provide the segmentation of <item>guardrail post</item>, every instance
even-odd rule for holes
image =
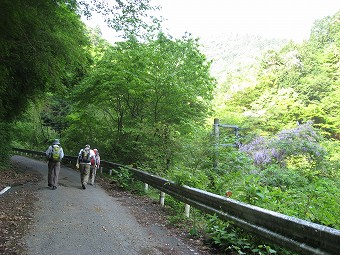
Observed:
[[[164,205],[165,197],[165,193],[164,192],[160,192],[160,203],[163,208]]]
[[[148,190],[148,184],[146,182],[144,185],[144,191],[147,192]]]
[[[111,177],[112,173],[112,169],[109,170],[109,174]]]
[[[190,205],[186,204],[185,205],[185,216],[188,217],[190,216]]]

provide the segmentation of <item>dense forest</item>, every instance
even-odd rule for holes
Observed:
[[[186,35],[178,40],[163,32],[161,20],[148,15],[148,11],[157,10],[146,0],[117,1],[116,6],[110,7],[95,1],[81,2],[70,0],[53,1],[33,0],[5,0],[0,3],[2,15],[0,19],[0,80],[0,110],[1,150],[2,169],[7,165],[11,146],[44,151],[53,139],[60,138],[66,155],[74,155],[87,143],[99,149],[103,159],[134,166],[174,181],[222,195],[229,189],[234,199],[334,228],[340,229],[340,114],[340,83],[340,12],[315,22],[309,39],[298,45],[292,41],[272,40],[251,36],[230,35],[206,41]],[[248,251],[250,245],[238,230],[211,217],[205,224],[201,217],[195,220],[195,235],[203,229],[214,237],[212,242],[226,250]],[[81,15],[90,15],[92,10],[104,14],[109,25],[122,34],[123,40],[112,45],[103,39],[99,30],[87,28],[81,20]],[[222,123],[239,127],[238,136],[231,129],[222,129],[218,143],[235,145],[217,147],[212,131],[215,117]],[[266,246],[258,247],[251,254],[265,254]],[[169,200],[176,207],[176,202]]]

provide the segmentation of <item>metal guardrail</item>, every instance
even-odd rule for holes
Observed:
[[[109,169],[116,168],[126,168],[133,174],[134,178],[170,195],[176,199],[203,211],[209,214],[216,214],[221,218],[232,222],[237,226],[263,238],[300,254],[307,255],[340,255],[340,230],[335,229],[278,213],[255,206],[250,205],[205,191],[187,186],[180,186],[171,181],[134,168],[106,161],[101,161],[102,166]],[[37,155],[41,155],[45,156],[45,153],[36,151],[13,148],[14,151],[22,152]],[[63,160],[76,161],[77,157],[65,156]]]

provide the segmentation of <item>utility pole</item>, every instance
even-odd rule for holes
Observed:
[[[218,167],[218,163],[219,145],[219,119],[215,118],[214,121],[214,127],[213,131],[214,135],[214,159],[213,166],[216,171]]]

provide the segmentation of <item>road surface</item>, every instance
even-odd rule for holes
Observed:
[[[37,254],[52,255],[92,255],[96,254],[117,255],[148,255],[169,254],[173,255],[180,254],[199,254],[199,253],[175,237],[169,235],[166,229],[156,225],[144,226],[140,225],[128,208],[123,206],[117,198],[110,196],[98,185],[93,186],[88,185],[86,191],[81,188],[79,172],[67,167],[62,166],[59,178],[59,187],[55,190],[51,190],[47,185],[47,162],[40,161],[20,156],[13,156],[12,160],[28,168],[40,172],[43,176],[43,181],[39,182],[38,199],[35,205],[36,209],[34,213],[33,223],[30,227],[29,231],[24,240],[27,246],[29,255]]]

